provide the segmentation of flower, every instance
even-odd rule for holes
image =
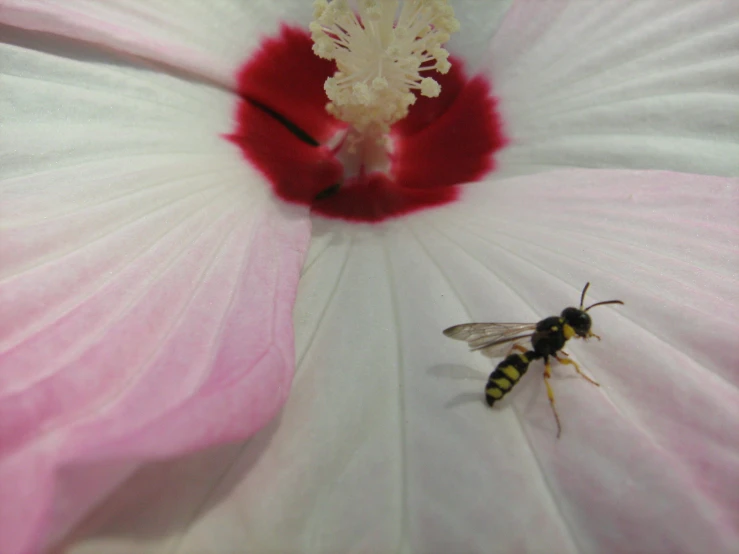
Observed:
[[[14,139],[2,152],[0,395],[0,552],[25,553],[60,540],[96,504],[94,516],[70,535],[71,552],[376,551],[570,551],[729,552],[737,541],[737,352],[737,180],[737,173],[736,6],[731,3],[654,0],[648,2],[516,1],[497,27],[496,3],[458,2],[454,8],[464,30],[448,47],[472,72],[490,76],[510,141],[489,178],[464,188],[456,202],[372,226],[316,217],[294,309],[297,370],[288,402],[273,420],[287,393],[293,362],[290,313],[309,232],[306,207],[274,201],[267,181],[222,135],[231,131],[236,70],[281,23],[309,25],[308,5],[283,1],[246,9],[234,3],[4,1],[1,5],[3,135]],[[538,319],[573,302],[588,279],[593,301],[621,297],[627,305],[593,314],[602,342],[575,345],[570,353],[603,388],[564,379],[554,381],[564,433],[557,442],[542,384],[529,374],[506,407],[490,412],[480,401],[487,364],[440,335],[443,327],[473,319]],[[153,461],[248,435],[271,421],[249,441],[166,461]],[[466,377],[474,364],[483,380]]]

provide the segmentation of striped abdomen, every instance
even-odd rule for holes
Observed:
[[[491,407],[498,400],[507,394],[526,372],[531,362],[539,358],[535,351],[528,351],[524,353],[515,353],[510,355],[499,363],[489,377],[486,387],[486,401]]]

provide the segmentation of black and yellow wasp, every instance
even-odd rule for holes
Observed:
[[[530,363],[543,358],[545,367],[543,375],[549,400],[557,425],[557,438],[561,433],[561,424],[555,405],[554,395],[549,381],[551,377],[550,356],[563,364],[572,365],[580,376],[597,387],[601,385],[584,374],[573,360],[558,355],[568,356],[562,350],[566,342],[572,338],[600,338],[591,331],[592,321],[588,311],[594,307],[610,304],[624,304],[619,300],[612,300],[595,303],[583,309],[584,299],[590,283],[586,283],[581,295],[579,308],[566,307],[559,316],[550,316],[536,323],[471,323],[456,325],[443,331],[447,337],[467,341],[471,351],[479,351],[489,358],[498,357],[505,348],[512,343],[509,353],[496,367],[489,377],[486,387],[486,402],[490,406],[505,396],[527,371]],[[530,338],[532,349],[528,350],[518,343]]]

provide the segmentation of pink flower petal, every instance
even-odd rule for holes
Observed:
[[[679,0],[591,1],[579,0],[516,0],[491,42],[484,65],[496,87],[501,113],[510,134],[511,144],[499,157],[499,174],[525,174],[563,166],[650,169],[666,169],[704,174],[739,175],[739,142],[736,138],[739,125],[739,2]]]
[[[305,25],[311,18],[311,3],[298,0],[281,0],[277,2],[244,2],[237,0],[222,0],[215,2],[184,1],[174,4],[168,0],[2,0],[0,7],[0,22],[17,27],[85,42],[154,63],[162,68],[167,66],[228,87],[234,87],[237,70],[247,56],[257,48],[264,35],[274,33],[280,22],[296,20]]]
[[[460,21],[460,31],[453,34],[446,47],[454,56],[462,58],[471,74],[476,74],[479,70],[486,57],[491,39],[497,30],[514,0],[487,0],[483,2],[476,0],[454,0],[450,3],[455,11],[455,17]]]
[[[298,372],[282,417],[245,444],[145,468],[124,484],[74,538],[70,553],[120,554],[171,551],[179,554],[289,552],[393,552],[402,544],[413,552],[515,552],[570,552],[731,553],[738,542],[739,484],[737,475],[739,399],[737,297],[739,180],[661,172],[571,170],[483,183],[466,188],[461,202],[379,226],[365,227],[320,220],[314,225],[315,239],[301,282],[295,314]],[[553,383],[564,428],[559,441],[541,378],[542,366],[535,363],[508,400],[492,411],[483,404],[483,387],[491,362],[441,335],[442,328],[469,320],[536,320],[577,302],[582,285],[591,280],[590,302],[621,297],[627,304],[593,309],[594,328],[603,341],[575,342],[567,350],[602,387],[572,377],[572,368],[556,367]]]
[[[288,393],[294,365],[291,311],[310,228],[305,209],[278,205],[258,171],[245,164],[237,148],[221,137],[229,131],[236,104],[233,95],[144,70],[104,64],[83,63],[7,44],[0,46],[3,65],[4,132],[13,137],[13,148],[2,152],[3,175],[0,236],[0,553],[31,553],[76,520],[141,462],[248,436],[274,416]],[[66,472],[108,459],[115,463],[99,467],[69,491]],[[64,491],[64,508],[52,514],[51,504],[57,492]]]

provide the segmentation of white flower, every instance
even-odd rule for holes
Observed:
[[[739,170],[739,10],[736,3],[682,0],[519,0],[511,6],[468,0],[453,3],[462,29],[447,48],[491,81],[510,144],[495,155],[496,169],[483,180],[464,186],[457,201],[369,226],[316,216],[297,294],[293,355],[291,309],[309,232],[308,208],[274,199],[269,181],[224,136],[233,131],[238,71],[283,22],[308,28],[311,8],[308,2],[0,0],[0,101],[0,314],[0,553],[31,554],[62,539],[73,553],[213,552],[731,552],[739,541],[736,463],[739,440],[739,354],[737,350]],[[448,325],[474,320],[537,320],[575,303],[586,280],[592,301],[621,297],[627,305],[592,314],[601,342],[577,343],[568,352],[602,385],[599,390],[580,379],[553,379],[564,433],[558,440],[536,364],[506,402],[491,412],[481,400],[489,362],[440,335]],[[284,410],[251,439],[240,443],[275,414],[290,391]]]

